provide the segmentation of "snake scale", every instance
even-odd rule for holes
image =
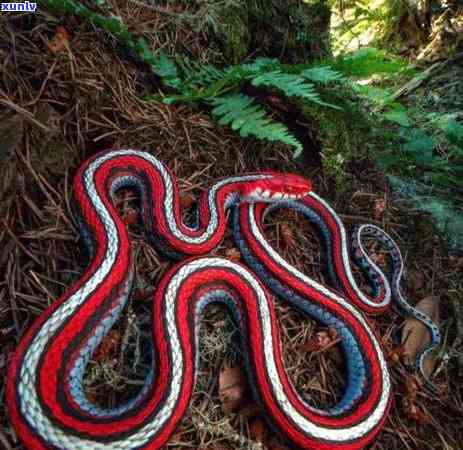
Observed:
[[[92,255],[91,263],[79,280],[42,313],[22,338],[9,366],[7,386],[7,404],[12,424],[28,450],[62,449],[71,450],[113,450],[158,449],[167,442],[187,410],[194,386],[197,361],[197,335],[202,312],[209,303],[223,303],[233,316],[241,333],[250,385],[270,424],[282,434],[294,449],[359,449],[371,442],[384,425],[391,403],[391,381],[380,340],[365,314],[383,313],[393,297],[402,308],[426,324],[432,333],[432,345],[419,356],[417,364],[420,371],[424,356],[439,344],[439,331],[432,321],[407,304],[400,290],[403,263],[397,245],[384,231],[372,225],[362,225],[354,231],[354,256],[371,282],[373,293],[369,296],[360,290],[351,271],[347,234],[340,219],[328,204],[313,192],[309,181],[299,176],[268,171],[231,177],[217,182],[203,194],[199,201],[197,227],[187,226],[182,222],[177,182],[166,166],[149,153],[127,149],[97,153],[82,165],[75,176],[73,194],[78,210],[83,240]],[[113,202],[113,194],[122,187],[131,187],[139,193],[144,228],[151,242],[171,258],[179,260],[162,278],[154,295],[152,307],[152,334],[153,362],[142,389],[132,400],[113,409],[104,409],[88,400],[83,388],[83,374],[92,354],[120,315],[129,296],[134,272],[127,229]],[[303,313],[336,330],[345,354],[347,370],[346,388],[339,402],[323,410],[310,405],[293,386],[283,365],[275,310],[269,290],[283,298]],[[325,244],[332,287],[321,285],[286,262],[266,240],[262,225],[266,215],[277,208],[290,208],[299,211],[317,226]],[[221,242],[227,226],[226,211],[233,208],[232,223],[234,236],[246,265],[218,257],[205,256]],[[366,234],[384,243],[392,258],[391,283],[368,256],[361,243]]]

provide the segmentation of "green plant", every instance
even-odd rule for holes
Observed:
[[[210,102],[215,106],[211,114],[218,119],[219,124],[224,125],[230,125],[233,130],[239,130],[241,136],[246,137],[252,135],[260,139],[264,139],[270,141],[279,141],[288,144],[296,149],[296,155],[302,151],[302,145],[291,135],[283,124],[273,121],[266,117],[266,113],[260,106],[255,104],[251,98],[242,94],[235,94],[215,98]]]
[[[135,39],[119,18],[99,15],[73,0],[47,0],[48,5],[63,11],[85,17],[95,25],[110,33],[147,63],[168,89],[164,94],[146,98],[170,104],[177,102],[201,103],[211,109],[211,115],[222,125],[227,125],[244,137],[250,136],[269,141],[279,141],[292,147],[296,157],[302,150],[302,145],[289,131],[287,127],[270,116],[268,110],[251,96],[243,93],[243,87],[274,91],[285,97],[293,99],[307,117],[314,118],[320,126],[320,137],[325,141],[324,166],[338,183],[343,181],[344,162],[353,157],[352,148],[359,145],[352,125],[342,115],[350,115],[355,110],[345,95],[347,91],[354,91],[363,102],[376,125],[376,133],[382,145],[373,145],[373,155],[391,177],[391,183],[397,190],[411,199],[417,207],[430,213],[441,231],[461,243],[463,239],[462,230],[463,207],[461,203],[463,167],[463,127],[454,116],[433,115],[414,110],[396,101],[393,91],[388,87],[398,75],[419,75],[407,62],[377,49],[367,48],[314,64],[284,64],[275,59],[264,58],[223,68],[196,62],[184,57],[170,57],[160,51],[152,52],[148,43],[143,37]],[[376,85],[357,83],[356,79],[365,79],[376,76]],[[331,94],[339,91],[343,98]]]
[[[343,51],[351,46],[352,42],[356,42],[357,46],[369,44],[373,44],[377,46],[382,46],[386,44],[390,46],[397,41],[400,34],[401,19],[406,15],[409,9],[407,2],[400,0],[347,0],[337,1],[332,2],[334,14],[334,24],[333,35],[334,47],[338,50]]]
[[[376,114],[380,123],[390,127],[395,131],[383,151],[376,151],[376,157],[380,164],[389,175],[391,184],[395,190],[410,200],[416,209],[431,214],[437,227],[445,237],[451,249],[462,251],[463,237],[463,126],[456,119],[454,114],[429,113],[394,103],[383,111]]]
[[[152,52],[144,38],[135,39],[119,18],[113,17],[107,18],[92,11],[73,0],[48,0],[48,6],[87,18],[96,26],[100,27],[112,34],[137,54],[161,79],[166,86],[173,89],[176,93],[159,96],[147,96],[147,100],[161,101],[167,104],[178,102],[203,103],[213,108],[212,115],[223,125],[231,125],[234,130],[239,131],[241,136],[251,136],[265,140],[282,142],[294,148],[294,157],[298,156],[302,150],[302,146],[283,124],[272,119],[263,105],[255,103],[252,97],[241,93],[243,86],[248,84],[257,88],[264,88],[274,90],[287,97],[298,98],[330,108],[338,108],[337,106],[323,101],[316,87],[317,84],[343,81],[342,75],[328,66],[311,67],[307,65],[295,66],[281,64],[277,59],[259,58],[254,61],[221,69],[209,64],[201,65],[186,58],[177,57],[175,61],[162,52]]]

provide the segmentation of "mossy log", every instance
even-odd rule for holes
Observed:
[[[278,58],[283,61],[292,63],[323,58],[330,54],[329,36],[330,18],[330,9],[326,1],[322,0],[309,1],[295,0],[253,0],[225,1],[208,2],[208,7],[213,14],[209,29],[211,36],[218,39],[227,60],[231,63],[238,63],[248,56],[264,56]]]

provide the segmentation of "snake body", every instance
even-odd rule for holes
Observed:
[[[79,210],[83,238],[92,255],[92,262],[80,279],[41,315],[23,337],[10,363],[7,386],[7,403],[12,423],[27,449],[106,450],[159,449],[165,444],[185,414],[194,386],[197,357],[197,333],[203,309],[213,301],[225,304],[240,327],[251,386],[257,399],[266,411],[269,421],[296,447],[307,449],[358,449],[372,441],[385,422],[391,401],[390,378],[379,339],[359,307],[369,313],[382,312],[387,306],[392,293],[388,280],[368,258],[360,240],[362,233],[373,229],[358,229],[356,250],[360,262],[368,268],[374,292],[371,297],[363,294],[356,284],[349,265],[346,233],[339,219],[327,204],[312,192],[309,181],[295,175],[265,172],[227,178],[214,184],[199,200],[198,227],[189,227],[182,223],[177,182],[164,164],[150,154],[133,150],[113,150],[94,155],[77,172],[74,183],[74,197]],[[113,193],[126,185],[139,191],[143,221],[148,236],[156,246],[173,258],[189,257],[175,265],[162,277],[153,299],[153,367],[138,395],[130,401],[113,409],[104,409],[87,400],[82,385],[85,367],[94,351],[120,315],[129,296],[133,278],[133,271],[127,230],[112,201]],[[325,410],[314,408],[293,387],[283,366],[273,303],[264,284],[304,313],[337,330],[345,351],[348,372],[346,389],[341,401]],[[321,285],[292,267],[270,246],[262,232],[262,222],[266,213],[277,207],[298,209],[321,228],[330,258],[331,274],[336,290]],[[226,209],[234,206],[234,236],[249,268],[223,258],[202,256],[220,244],[227,226]],[[402,268],[394,275],[392,295],[397,295]],[[435,345],[439,334],[434,334]]]

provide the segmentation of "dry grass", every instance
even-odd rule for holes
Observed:
[[[4,373],[9,356],[29,324],[81,274],[86,264],[70,208],[70,189],[73,172],[86,157],[103,148],[131,147],[148,150],[166,162],[178,176],[182,192],[196,195],[216,178],[266,167],[312,175],[318,192],[333,205],[347,223],[371,222],[375,200],[384,199],[387,208],[378,223],[396,238],[405,255],[409,273],[421,272],[425,277],[421,286],[410,285],[413,302],[429,294],[440,295],[443,312],[442,328],[445,339],[443,353],[454,357],[461,348],[454,342],[455,322],[449,305],[461,294],[462,279],[458,261],[447,257],[426,218],[410,213],[398,200],[391,198],[385,181],[367,159],[361,158],[350,168],[351,181],[344,192],[334,192],[331,182],[318,171],[298,166],[290,159],[290,149],[242,139],[214,124],[205,112],[187,107],[144,102],[139,98],[158,89],[151,75],[125,56],[103,34],[72,18],[61,19],[43,10],[35,16],[27,15],[0,18],[0,58],[2,65],[0,88],[0,118],[9,121],[10,140],[17,143],[15,150],[2,155],[0,184],[0,246],[4,249],[0,256],[0,449],[23,449],[15,437],[4,408]],[[265,448],[252,440],[252,422],[259,413],[249,406],[245,412],[224,416],[218,397],[218,375],[221,368],[241,362],[241,352],[235,341],[233,324],[220,308],[209,308],[201,330],[201,371],[189,414],[167,447],[172,448]],[[147,245],[139,229],[131,232],[137,264],[136,292],[124,316],[117,325],[114,345],[98,360],[91,361],[86,378],[88,396],[111,406],[128,398],[139,388],[147,363],[143,355],[149,330],[149,294],[169,264]],[[395,402],[389,421],[371,449],[461,449],[463,404],[461,377],[452,358],[449,363],[442,364],[437,381],[442,393],[436,398],[420,389],[416,402],[428,419],[426,425],[407,416],[404,401],[412,374],[400,363],[392,366]],[[317,405],[324,406],[338,399],[344,382],[344,362],[337,346],[313,353],[303,349],[319,329],[317,324],[298,315],[287,306],[277,302],[286,366],[297,387]],[[204,35],[173,22],[170,16],[122,1],[113,6],[128,24],[144,30],[155,48],[186,49],[197,58],[207,58]],[[309,225],[286,213],[271,215],[267,227],[269,238],[288,260],[323,282],[320,246]],[[392,337],[402,322],[394,311],[376,319],[387,353],[395,348]],[[52,55],[46,45],[55,34],[57,25],[63,25],[71,34],[69,46],[62,54]],[[118,202],[123,214],[129,214],[135,207],[131,192],[120,193]],[[291,230],[297,245],[289,248],[282,240],[282,228]],[[215,252],[222,255],[233,246],[229,236]],[[285,448],[272,434],[268,448]]]

